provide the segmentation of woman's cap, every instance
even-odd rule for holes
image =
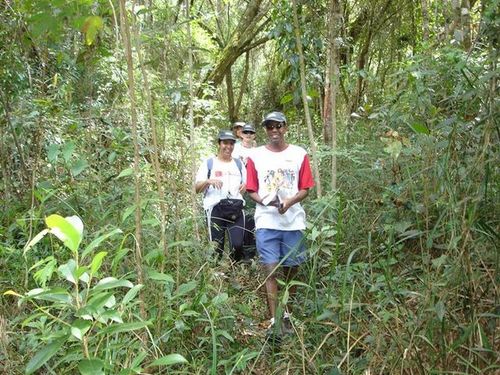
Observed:
[[[218,135],[218,140],[220,141],[225,140],[229,140],[236,141],[236,137],[234,135],[232,131],[228,130],[221,130]]]

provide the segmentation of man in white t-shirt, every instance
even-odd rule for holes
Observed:
[[[220,131],[218,138],[218,151],[217,156],[206,159],[200,166],[196,175],[195,184],[196,193],[204,192],[203,206],[207,216],[210,240],[217,243],[216,251],[220,259],[223,253],[225,237],[225,232],[228,231],[231,251],[230,256],[234,261],[240,261],[243,257],[243,243],[245,223],[245,218],[243,212],[244,200],[242,195],[245,191],[246,176],[241,162],[232,158],[232,154],[236,138],[230,130]]]
[[[268,306],[271,318],[271,325],[275,324],[278,288],[275,273],[279,266],[283,267],[285,278],[289,281],[296,275],[299,265],[305,261],[305,245],[302,231],[306,228],[305,212],[300,203],[308,195],[309,189],[314,186],[308,155],[304,149],[286,142],[287,122],[283,112],[272,112],[267,115],[262,123],[268,137],[267,145],[256,148],[248,160],[247,165],[247,190],[251,198],[257,203],[255,212],[256,242],[260,260],[266,273],[266,279],[265,283]],[[295,287],[290,287],[289,291],[291,295],[295,293]],[[289,317],[289,311],[285,311],[285,319]]]
[[[237,142],[232,155],[234,158],[238,158],[246,165],[248,158],[256,147],[255,135],[256,131],[253,125],[248,123],[243,126],[242,130],[239,134],[241,135],[241,142]]]

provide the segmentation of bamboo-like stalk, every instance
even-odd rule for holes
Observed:
[[[187,0],[186,3],[187,32],[189,44],[188,62],[189,68],[189,106],[188,111],[189,115],[190,137],[190,149],[194,150],[195,141],[194,140],[195,136],[194,127],[194,118],[193,99],[194,95],[193,78],[193,66],[192,43],[191,27],[190,24],[189,0]],[[191,197],[193,221],[195,233],[195,238],[199,241],[200,237],[196,214],[197,210],[196,201],[196,192],[193,182],[191,190]],[[191,181],[195,181],[196,167],[195,163],[196,161],[195,152],[190,152],[191,160]]]
[[[125,4],[125,0],[120,0],[120,9],[121,29],[125,55],[127,63],[128,73],[128,91],[130,103],[131,128],[134,147],[134,174],[135,196],[134,202],[136,206],[135,211],[135,255],[137,278],[138,284],[144,284],[142,261],[142,251],[141,247],[142,241],[141,206],[140,185],[141,181],[139,164],[140,160],[137,127],[137,116],[134,73],[133,68],[133,60],[131,47],[130,28],[128,21]],[[146,314],[144,296],[141,290],[139,294],[141,318],[146,319]]]
[[[132,19],[132,31],[134,35],[134,43],[140,66],[143,79],[143,91],[146,97],[148,108],[149,119],[151,131],[151,140],[153,144],[151,153],[159,200],[160,210],[160,248],[162,248],[165,254],[167,254],[166,231],[166,216],[165,193],[163,187],[163,181],[161,167],[158,155],[159,151],[158,137],[157,132],[154,114],[154,110],[152,93],[150,87],[148,73],[145,66],[142,54],[140,40],[134,15]]]
[[[293,12],[294,28],[297,50],[299,57],[302,99],[304,108],[304,112],[307,125],[312,156],[313,166],[313,171],[316,182],[316,189],[317,195],[320,199],[322,196],[322,192],[320,176],[318,164],[317,150],[314,136],[307,98],[304,57],[300,34],[300,27],[297,12],[297,0],[292,0],[293,8]]]

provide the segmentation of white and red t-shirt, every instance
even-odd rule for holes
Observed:
[[[213,163],[210,175],[210,179],[216,179],[222,181],[222,189],[217,189],[210,185],[206,190],[203,200],[203,206],[205,210],[209,209],[219,203],[221,199],[225,199],[227,198],[244,200],[239,190],[241,184],[245,182],[246,178],[244,168],[241,173],[234,159],[225,163],[216,157],[212,157]],[[204,159],[197,172],[195,182],[204,181],[208,179],[208,161]]]
[[[262,199],[276,195],[281,199],[295,196],[299,190],[312,188],[314,184],[307,152],[301,147],[289,144],[286,149],[280,152],[269,151],[266,146],[257,147],[248,160],[247,167],[247,191],[257,192]],[[300,203],[296,203],[288,209],[284,215],[280,214],[275,206],[256,205],[255,224],[257,229],[261,228],[283,230],[305,230],[305,212]]]

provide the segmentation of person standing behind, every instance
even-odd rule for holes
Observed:
[[[236,144],[239,144],[242,140],[243,139],[242,135],[242,131],[243,127],[245,124],[245,122],[241,121],[237,121],[233,123],[232,128],[233,133],[236,138]]]
[[[243,166],[239,160],[233,159],[232,154],[236,140],[232,132],[228,130],[222,130],[218,136],[218,151],[217,156],[205,160],[200,166],[197,172],[195,182],[195,189],[197,193],[204,192],[203,205],[207,218],[210,241],[215,241],[217,245],[216,249],[219,259],[222,257],[226,231],[228,232],[231,250],[230,256],[233,261],[239,262],[244,257],[243,245],[245,222],[245,217],[243,212],[244,200],[242,195],[245,191],[245,182],[246,178]]]
[[[251,152],[255,149],[256,145],[255,138],[255,129],[252,124],[248,123],[243,126],[241,133],[240,132],[242,139],[241,143],[236,143],[233,153],[233,158],[240,158],[245,165],[246,165],[248,157],[250,156]]]
[[[241,133],[242,140],[241,143],[236,142],[232,156],[235,158],[239,158],[245,166],[250,155],[256,148],[255,133],[255,129],[253,125],[248,123],[243,126]],[[248,261],[255,256],[256,251],[255,238],[255,226],[254,219],[255,203],[252,201],[247,203],[245,213],[245,219],[246,225],[245,229],[244,244],[245,261]]]
[[[300,203],[307,196],[309,191],[314,185],[309,159],[306,151],[301,147],[289,144],[285,141],[285,135],[287,131],[287,123],[285,115],[280,112],[272,112],[267,114],[262,123],[268,138],[268,143],[255,149],[247,162],[247,190],[251,198],[257,203],[255,217],[257,250],[265,272],[266,279],[265,284],[268,307],[271,319],[271,326],[275,323],[276,317],[278,286],[275,272],[282,265],[286,280],[291,280],[296,275],[298,268],[306,259],[303,231],[306,225],[305,212]],[[291,295],[295,293],[295,288],[291,286],[290,291]],[[289,310],[287,308],[284,318],[288,318]]]

